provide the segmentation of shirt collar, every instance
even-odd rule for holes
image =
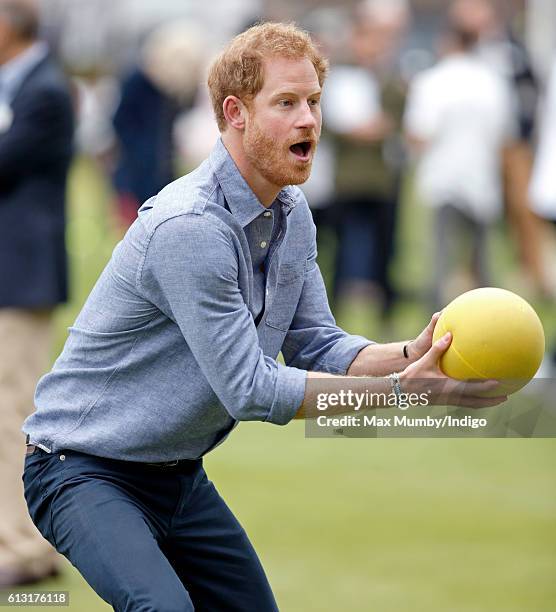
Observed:
[[[245,227],[261,214],[267,210],[260,202],[239,171],[234,161],[220,138],[219,138],[209,157],[209,160],[229,206],[231,212],[241,225]],[[296,205],[296,200],[292,186],[287,186],[280,191],[276,198],[284,208],[287,216]]]
[[[0,67],[0,80],[4,94],[9,100],[13,99],[18,89],[26,77],[33,69],[37,65],[45,58],[48,53],[48,45],[43,41],[37,41],[21,53]]]

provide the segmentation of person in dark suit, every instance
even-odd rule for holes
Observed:
[[[0,522],[0,588],[35,582],[55,572],[57,560],[54,551],[40,535],[29,519],[24,501],[21,480],[21,459],[18,451],[21,423],[32,412],[34,389],[39,377],[48,368],[53,307],[67,299],[67,269],[64,239],[66,181],[72,153],[73,127],[73,110],[68,86],[62,73],[50,57],[47,45],[38,40],[38,13],[34,4],[25,0],[0,0],[0,420],[1,429],[0,452],[0,488],[2,492],[2,508]]]

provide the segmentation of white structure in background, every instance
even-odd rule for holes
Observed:
[[[99,65],[104,65],[105,61],[112,51],[109,39],[113,15],[113,8],[117,3],[106,0],[40,0],[42,19],[48,38],[56,42],[61,60],[74,71],[81,72],[86,72]]]
[[[199,24],[208,37],[206,42],[211,46],[221,44],[240,31],[249,22],[259,17],[262,11],[262,0],[212,0],[208,3],[197,0],[156,0],[156,2],[148,2],[144,0],[119,0],[115,5],[114,15],[116,28],[120,30],[126,29],[130,30],[135,34],[139,34],[162,22],[182,17],[190,18]]]
[[[87,71],[99,66],[120,68],[132,59],[137,50],[141,37],[148,31],[164,22],[187,17],[200,26],[200,30],[205,32],[205,45],[208,50],[221,45],[241,29],[244,25],[261,16],[263,0],[213,0],[206,2],[195,0],[158,0],[151,2],[143,0],[39,0],[47,33],[59,43],[59,51],[65,63],[75,71]]]

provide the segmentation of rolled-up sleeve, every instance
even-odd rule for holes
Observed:
[[[319,267],[316,261],[316,231],[313,225],[313,237],[312,244],[306,264],[303,288],[296,312],[282,348],[286,365],[306,370],[319,371],[345,376],[349,367],[360,351],[373,342],[361,336],[349,334],[337,326],[329,306],[325,287]]]
[[[209,215],[186,214],[171,218],[157,227],[149,242],[138,280],[138,287],[177,324],[203,375],[225,409],[235,420],[258,420],[284,425],[294,417],[302,403],[305,391],[306,372],[277,362],[264,354],[259,344],[256,327],[238,285],[238,246],[230,229],[217,218]]]
[[[291,367],[286,367],[277,363],[278,368],[277,372],[274,399],[267,417],[265,421],[279,425],[285,425],[296,415],[304,398],[307,375],[306,371]]]

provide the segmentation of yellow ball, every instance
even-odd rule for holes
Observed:
[[[523,387],[536,373],[543,358],[545,347],[544,331],[540,319],[529,303],[514,293],[500,288],[479,288],[460,295],[444,308],[435,328],[433,336],[433,342],[448,332],[452,333],[452,343],[440,360],[440,368],[446,375],[459,380],[478,379],[494,379],[502,381],[502,388],[495,395],[512,393]]]

